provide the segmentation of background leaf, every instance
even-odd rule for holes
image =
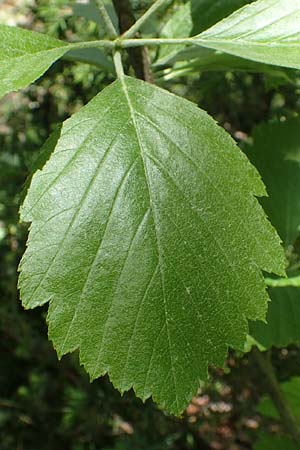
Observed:
[[[190,36],[193,26],[191,14],[191,6],[190,2],[188,2],[180,5],[179,4],[174,13],[162,29],[160,35],[163,38],[173,38],[186,37]],[[168,64],[170,59],[171,59],[180,52],[180,51],[186,47],[183,45],[163,45],[159,50],[159,57],[157,61],[156,60],[156,65],[161,65]]]
[[[271,348],[273,346],[281,348],[293,343],[300,343],[300,289],[296,287],[277,287],[275,288],[269,288],[269,294],[271,298],[271,302],[269,305],[266,319],[266,323],[260,322],[254,322],[250,324],[250,333],[260,345],[267,349]]]
[[[282,122],[277,122],[261,125],[255,128],[253,132],[253,144],[248,146],[246,151],[250,159],[260,172],[267,187],[269,197],[261,199],[261,203],[277,229],[284,243],[287,255],[290,261],[289,272],[292,278],[288,279],[268,279],[268,285],[274,287],[295,286],[299,286],[299,248],[300,204],[299,196],[300,184],[300,122],[299,117]],[[291,290],[291,292],[297,292],[297,290]]]
[[[111,57],[108,57],[104,52],[97,48],[86,48],[82,49],[78,49],[72,50],[66,53],[63,59],[91,64],[96,66],[109,72],[115,74],[115,69]]]
[[[261,199],[262,205],[276,228],[286,247],[294,245],[296,240],[299,235],[300,213],[300,119],[296,118],[283,122],[278,122],[267,124],[263,124],[255,128],[252,134],[253,140],[253,144],[247,146],[246,152],[249,158],[259,171],[267,188],[268,197]]]
[[[289,380],[281,383],[280,384],[281,391],[284,396],[289,407],[293,415],[300,425],[300,377],[294,377]],[[261,400],[257,408],[258,411],[263,415],[267,417],[280,420],[279,414],[272,400],[269,396],[264,396]]]
[[[292,440],[287,437],[282,437],[265,433],[264,434],[262,433],[259,438],[254,447],[254,450],[298,450],[298,445],[293,442]]]
[[[192,34],[194,35],[200,33],[205,30],[212,26],[224,18],[228,16],[245,5],[252,2],[254,0],[220,0],[216,1],[206,0],[191,0],[191,12],[193,24]]]
[[[290,263],[289,275],[297,281],[296,277],[299,273],[299,242],[300,206],[300,121],[298,117],[287,121],[261,125],[255,128],[253,135],[253,144],[247,147],[247,153],[251,161],[259,170],[266,185],[269,197],[261,199],[264,208],[283,240]],[[274,346],[281,347],[300,341],[300,289],[296,287],[271,287],[269,291],[271,299],[267,315],[267,323],[257,322],[251,324],[250,329],[251,335],[262,345],[266,348]]]
[[[86,19],[94,22],[98,25],[99,29],[105,28],[105,24],[104,24],[98,7],[95,1],[91,0],[87,3],[73,3],[72,7],[73,11],[73,13],[77,16],[86,18]]]
[[[267,299],[262,271],[284,273],[284,260],[277,235],[266,218],[254,195],[264,195],[265,189],[257,173],[224,130],[218,127],[208,115],[189,102],[143,82],[127,77],[122,81],[116,81],[64,124],[56,149],[43,170],[36,173],[21,211],[22,220],[32,222],[27,251],[21,262],[20,286],[24,307],[31,308],[50,301],[48,320],[50,337],[60,356],[79,347],[81,361],[93,379],[108,372],[113,383],[122,391],[133,388],[143,400],[151,396],[168,411],[177,414],[183,410],[207,374],[207,363],[222,365],[228,345],[242,349],[248,330],[246,318],[264,319]]]
[[[102,37],[105,33],[106,27],[105,29],[105,24],[100,13],[96,0],[90,0],[86,3],[73,3],[72,8],[75,15],[86,18],[88,20],[93,21],[98,25],[100,34]],[[114,7],[111,0],[104,0],[103,2],[110,17],[116,29],[118,30],[118,21]]]
[[[291,70],[256,62],[231,55],[218,51],[202,47],[188,47],[177,52],[167,54],[166,59],[158,59],[154,66],[164,64],[173,65],[173,67],[156,71],[156,78],[163,76],[166,80],[175,78],[180,76],[189,75],[194,73],[215,71],[261,73],[274,77],[274,79],[285,84],[293,83],[293,79],[291,75]]]

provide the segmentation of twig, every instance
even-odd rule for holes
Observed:
[[[148,19],[161,7],[165,4],[170,2],[170,0],[156,0],[152,6],[131,26],[128,30],[123,33],[122,37],[125,38],[130,38],[136,35],[136,34]]]
[[[102,18],[106,27],[108,35],[112,38],[116,38],[118,37],[118,33],[107,11],[104,3],[103,0],[98,0],[98,7]]]
[[[120,51],[115,51],[113,57],[113,59],[115,67],[116,73],[119,79],[125,78],[124,77],[124,71],[122,62],[121,55]]]
[[[142,48],[131,48],[127,51],[129,56],[130,63],[133,68],[135,73],[137,77],[146,81],[151,82],[152,80],[152,75],[150,66],[150,62],[147,49],[143,44]],[[129,0],[112,0],[119,20],[119,26],[121,33],[125,32],[131,27],[135,24],[135,18],[132,10],[131,5]],[[123,48],[122,42],[122,38],[121,36],[118,42],[120,47]]]
[[[168,38],[161,38],[125,39],[117,38],[114,40],[102,40],[88,41],[73,43],[67,43],[70,50],[80,49],[85,48],[106,48],[110,49],[119,48],[125,48],[125,49],[138,47],[149,46],[174,45],[182,44],[193,45],[195,44],[192,38],[182,38],[178,39]]]
[[[125,48],[141,46],[145,45],[150,46],[173,45],[186,44],[191,45],[195,45],[195,41],[191,38],[143,38],[139,39],[120,39],[120,47]]]

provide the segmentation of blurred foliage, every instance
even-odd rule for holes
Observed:
[[[284,396],[292,412],[299,423],[300,423],[300,377],[294,377],[281,384],[281,389]],[[257,408],[258,411],[265,416],[277,419],[279,419],[279,415],[274,405],[270,396],[264,396],[261,400]]]
[[[256,444],[254,450],[298,450],[298,446],[295,444],[289,439],[285,437],[279,437],[266,434],[262,434]]]
[[[211,370],[211,381],[201,388],[181,420],[167,416],[149,401],[144,404],[130,392],[121,397],[106,377],[90,384],[85,372],[80,368],[76,354],[66,356],[60,363],[47,337],[45,320],[46,308],[24,313],[19,302],[17,288],[17,265],[24,248],[27,229],[18,223],[18,209],[22,188],[42,145],[55,126],[75,112],[114,78],[110,75],[92,66],[59,61],[49,70],[44,78],[24,92],[9,94],[0,103],[0,328],[1,338],[0,379],[0,450],[177,450],[242,450],[254,448],[259,430],[282,433],[282,426],[277,419],[267,418],[257,412],[256,406],[265,392],[265,386],[260,385],[261,377],[250,355],[231,354],[222,370]],[[188,76],[158,80],[166,88],[197,103],[217,119],[235,138],[241,145],[248,140],[253,127],[262,121],[278,120],[284,121],[299,114],[300,75],[292,71],[289,77],[241,72],[200,72],[195,70]],[[70,3],[63,0],[20,0],[1,2],[0,19],[3,23],[17,24],[70,41],[81,38],[96,39],[101,33],[95,22],[74,15]],[[273,351],[273,361],[280,380],[285,381],[299,373],[300,350],[296,345],[285,349]],[[161,28],[177,6],[185,2],[179,1],[160,14],[145,31],[151,35],[159,18]],[[152,2],[132,0],[134,11],[138,15]]]

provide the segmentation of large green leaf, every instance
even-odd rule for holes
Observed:
[[[80,111],[64,123],[55,151],[43,169],[35,174],[21,212],[21,220],[31,222],[28,247],[20,265],[20,289],[24,306],[29,309],[50,301],[48,319],[50,336],[60,356],[79,347],[81,361],[93,379],[107,372],[115,385],[123,392],[133,386],[138,396],[145,399],[152,395],[155,401],[176,415],[182,411],[207,375],[207,364],[222,365],[228,345],[242,349],[248,329],[247,319],[264,319],[268,299],[261,270],[284,273],[284,259],[277,235],[265,216],[255,197],[266,193],[258,174],[225,131],[218,127],[208,115],[191,103],[144,82],[127,77],[109,86]]]
[[[252,60],[269,64],[300,69],[300,0],[259,0],[256,2],[246,6],[237,11],[230,16],[196,37],[194,42],[199,45],[219,50],[241,57]]]
[[[50,66],[54,62],[66,53],[71,47],[67,44],[49,36],[19,28],[0,25],[0,97],[11,91],[14,91],[27,86],[41,76]]]

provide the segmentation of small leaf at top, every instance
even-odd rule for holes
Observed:
[[[54,152],[42,170],[36,172],[21,211],[21,220],[31,222],[28,246],[21,263],[19,284],[24,307],[31,308],[51,301],[48,314],[49,334],[60,356],[79,347],[81,361],[93,379],[108,372],[113,384],[123,392],[133,387],[137,395],[145,400],[150,396],[170,413],[180,414],[197,390],[200,380],[207,378],[207,364],[222,365],[228,345],[242,350],[248,329],[247,319],[264,319],[268,299],[261,270],[283,274],[285,262],[279,239],[255,197],[265,194],[264,185],[255,169],[238,149],[232,139],[203,111],[190,102],[139,80],[126,77],[109,86],[64,124]]]
[[[255,61],[281,66],[300,69],[300,0],[259,0],[242,8],[204,32],[194,38],[195,44],[214,49]]]

